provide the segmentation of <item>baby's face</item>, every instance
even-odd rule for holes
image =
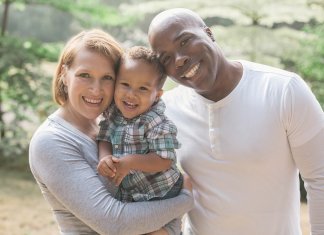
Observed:
[[[114,97],[115,102],[117,107],[125,118],[131,119],[140,115],[148,111],[155,101],[157,101],[162,94],[162,90],[158,88],[158,82],[159,76],[156,70],[153,66],[142,60],[135,60],[127,58],[123,62],[119,70],[116,83]]]

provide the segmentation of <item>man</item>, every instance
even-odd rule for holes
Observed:
[[[182,167],[192,178],[195,198],[195,208],[188,214],[184,234],[211,235],[300,235],[300,198],[298,172],[300,172],[306,184],[312,234],[324,234],[324,116],[322,108],[305,82],[296,74],[263,65],[245,61],[229,61],[215,42],[211,31],[197,14],[187,9],[177,9],[166,10],[157,15],[150,24],[148,35],[150,44],[162,63],[168,76],[181,85],[162,96],[167,105],[167,114],[175,123],[179,130],[179,137],[182,147],[177,153]]]

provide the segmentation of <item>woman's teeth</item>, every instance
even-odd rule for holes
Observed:
[[[92,99],[84,97],[84,100],[89,103],[95,104],[99,104],[102,100],[103,99]]]

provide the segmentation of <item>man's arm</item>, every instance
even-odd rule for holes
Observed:
[[[151,152],[152,153],[144,154],[134,154],[128,155],[122,158],[120,162],[121,164],[121,162],[128,165],[132,170],[136,170],[145,172],[150,173],[160,172],[166,170],[170,168],[172,163],[172,160],[163,158],[158,155],[158,154]]]
[[[310,221],[311,229],[312,234],[324,234],[324,149],[323,145],[324,137],[324,127],[322,130],[308,142],[300,146],[292,148],[292,152],[297,165],[300,171],[302,177],[305,183],[305,187],[307,192],[307,205],[308,203]]]
[[[324,139],[324,113],[318,101],[306,83],[298,77],[291,80],[287,89],[282,113],[285,114],[287,127],[287,132],[292,154],[297,167],[305,183],[305,187],[307,192],[307,197],[310,215],[310,222],[312,234],[324,234],[324,149],[323,145]]]

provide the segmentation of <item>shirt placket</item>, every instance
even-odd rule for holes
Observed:
[[[208,113],[209,121],[208,119],[209,127],[209,132],[210,146],[214,158],[219,159],[221,158],[221,147],[220,142],[221,144],[220,137],[220,126],[219,107],[216,107],[211,104],[209,105],[208,106]]]
[[[118,134],[116,140],[116,141],[113,147],[115,151],[114,152],[118,153],[119,156],[123,154],[124,143],[125,135],[125,131],[122,131],[123,127],[124,124],[123,124],[118,127]]]

